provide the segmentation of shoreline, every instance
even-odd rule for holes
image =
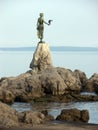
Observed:
[[[21,130],[40,130],[38,129],[43,130],[98,130],[98,125],[96,124],[81,123],[71,123],[73,122],[69,123],[67,122],[64,124],[65,123],[61,124],[49,123],[38,125],[31,126],[27,125],[24,127],[25,126],[18,127],[6,128],[2,126],[0,126],[0,129],[7,130],[18,130],[16,129]]]

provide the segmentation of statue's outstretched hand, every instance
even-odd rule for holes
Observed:
[[[53,20],[49,20],[48,23],[49,26]]]

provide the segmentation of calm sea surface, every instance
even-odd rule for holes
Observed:
[[[69,52],[64,52],[54,51],[56,52],[51,52],[53,62],[54,66],[59,67],[57,66],[67,68],[73,70],[78,69],[85,72],[88,78],[89,77],[93,74],[96,73],[98,73],[98,52],[73,52],[67,51]],[[4,51],[6,52],[0,52],[0,77],[12,76],[16,76],[20,74],[25,72],[30,69],[29,66],[32,59],[33,55],[34,52],[29,51],[27,52],[18,52],[20,51],[12,52],[8,52]]]
[[[62,67],[67,68],[73,70],[78,69],[86,73],[87,77],[89,78],[92,74],[97,73],[98,73],[98,52],[63,52],[53,51],[55,52],[51,52],[53,63],[55,67]],[[25,103],[15,103],[11,106],[13,107],[17,110],[20,111],[33,110],[42,110],[47,109],[51,115],[52,114],[55,117],[60,113],[62,109],[78,108],[82,110],[83,109],[88,109],[90,114],[90,118],[89,123],[93,123],[98,124],[98,102],[80,102],[74,103],[74,102],[72,103],[37,103],[33,104]],[[0,52],[0,78],[3,77],[16,76],[20,74],[25,72],[30,69],[29,66],[31,61],[33,57],[33,53],[35,53],[30,51],[26,52],[18,52],[20,51],[12,52],[8,52],[4,51],[6,52]]]

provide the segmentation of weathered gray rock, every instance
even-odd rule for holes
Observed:
[[[41,82],[41,85],[45,94],[56,95],[61,95],[65,93],[65,88],[66,90],[67,86],[64,82],[64,81],[58,73],[56,69],[54,68],[47,68],[47,69],[42,71],[39,75],[39,78]]]
[[[85,86],[86,91],[94,92],[98,93],[98,74],[93,74],[89,80],[87,81],[86,88]]]
[[[6,103],[11,104],[14,102],[14,97],[15,97],[11,91],[1,88],[0,89],[0,101],[2,101]]]
[[[60,115],[58,116],[57,116],[56,120],[68,121],[73,122],[71,121],[82,122],[88,122],[89,118],[89,114],[88,110],[79,110],[75,108],[73,109],[66,109],[62,110]]]
[[[60,76],[63,80],[67,87],[66,88],[65,94],[66,92],[66,94],[69,93],[73,93],[71,92],[78,93],[81,91],[81,87],[80,80],[79,81],[77,77],[76,79],[76,75],[75,77],[74,72],[71,71],[71,70],[63,68],[57,67],[59,68],[56,68],[57,71]]]
[[[15,110],[9,106],[5,104],[0,102],[0,125],[4,126],[2,127],[8,127],[6,128],[13,127],[19,127],[21,124],[26,126],[27,124],[31,125],[35,125],[44,123],[46,121],[46,117],[43,113],[39,112],[28,111],[24,112],[20,112],[20,113]]]
[[[85,86],[88,79],[89,78],[87,78],[85,73],[79,70],[75,70],[74,73],[75,77],[76,77],[82,87],[82,91],[83,90]]]
[[[27,102],[37,97],[39,97],[43,96],[43,94],[41,88],[41,83],[37,74],[31,75],[30,73],[27,73],[20,75],[16,77],[12,78],[9,77],[9,78],[2,80],[1,84],[0,85],[0,100],[3,102],[8,103],[12,102],[13,104],[13,101],[26,102]]]
[[[0,90],[1,88],[0,94],[1,98],[0,96],[1,101],[6,102],[20,101],[24,102],[23,101],[27,102],[38,97],[41,97],[45,95],[61,95],[66,94],[79,93],[81,90],[81,85],[79,84],[79,80],[75,77],[73,72],[67,69],[63,68],[55,68],[51,67],[53,68],[48,68],[37,73],[33,72],[32,70],[20,75],[16,77],[11,77],[3,79],[0,83]],[[6,98],[4,98],[5,96],[6,95]],[[4,94],[5,92],[6,94]]]
[[[7,105],[0,102],[0,125],[3,125],[5,127],[9,127],[18,126],[19,125],[17,113],[15,110]]]
[[[30,68],[34,70],[35,71],[40,71],[49,67],[53,67],[52,60],[50,52],[49,45],[45,43],[38,43],[37,47],[34,53],[33,58],[30,64]]]
[[[36,124],[40,124],[44,123],[45,119],[44,113],[43,115],[41,112],[37,112],[27,111],[28,112],[24,112],[23,122],[27,124],[36,125]]]

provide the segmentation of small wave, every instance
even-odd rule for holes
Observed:
[[[79,94],[84,95],[89,95],[96,96],[98,95],[94,92],[82,92]]]

